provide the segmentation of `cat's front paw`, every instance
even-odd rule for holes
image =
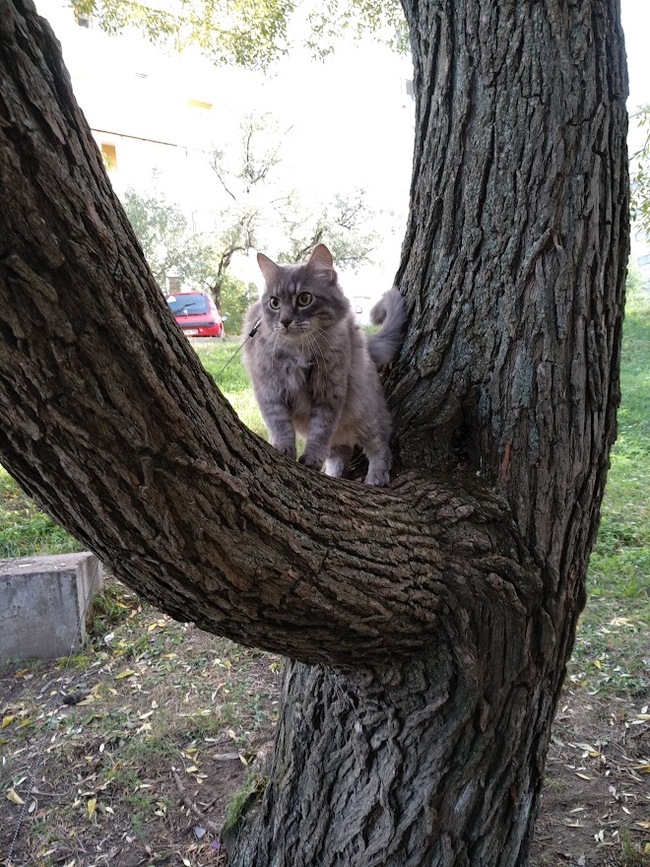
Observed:
[[[369,471],[364,480],[365,484],[378,487],[382,487],[387,486],[390,480],[390,475],[388,470],[384,470],[380,471]]]
[[[308,468],[317,471],[321,471],[323,464],[323,460],[305,453],[300,456],[298,460],[299,463]]]

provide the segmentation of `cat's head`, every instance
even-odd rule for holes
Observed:
[[[304,264],[287,266],[279,265],[263,254],[258,252],[257,259],[265,281],[266,287],[261,299],[262,314],[268,326],[277,333],[292,338],[312,331],[329,327],[345,317],[349,309],[349,304],[338,284],[331,253],[325,245],[319,244],[314,250],[309,260]]]

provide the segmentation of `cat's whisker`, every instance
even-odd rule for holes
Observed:
[[[328,366],[321,346],[312,334],[308,334],[307,336],[311,345],[320,355],[320,361],[322,361],[322,372],[327,387],[329,384],[329,375]],[[321,370],[320,362],[313,349],[311,353],[315,365],[318,370]]]
[[[324,339],[334,351],[340,350],[346,360],[350,360],[350,353],[346,352],[345,348],[341,343],[341,341],[336,338],[331,334],[321,328],[314,329],[314,334]]]

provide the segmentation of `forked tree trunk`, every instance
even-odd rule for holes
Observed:
[[[269,785],[252,827],[239,839],[235,865],[354,865],[390,867],[525,865],[539,799],[550,729],[583,600],[586,565],[596,531],[617,407],[622,283],[627,252],[626,77],[617,3],[410,3],[405,0],[415,64],[416,137],[410,218],[400,278],[414,304],[406,356],[414,361],[399,367],[389,378],[401,464],[410,468],[448,466],[457,482],[471,473],[503,494],[542,578],[543,590],[531,616],[525,616],[515,595],[507,608],[488,606],[477,596],[469,610],[449,608],[441,628],[415,660],[396,659],[362,674],[292,666],[287,674],[283,717]]]
[[[412,314],[405,349],[386,382],[394,414],[397,479],[386,492],[325,479],[275,454],[240,425],[179,333],[150,275],[106,176],[47,27],[42,27],[27,0],[0,6],[0,457],[45,508],[103,558],[121,578],[170,614],[242,642],[278,651],[297,661],[288,663],[277,743],[263,800],[246,818],[230,855],[236,867],[425,867],[525,865],[538,803],[550,727],[583,600],[586,563],[594,539],[615,425],[624,269],[627,255],[626,82],[616,0],[537,3],[405,0],[415,62],[416,136],[410,218],[399,276]]]

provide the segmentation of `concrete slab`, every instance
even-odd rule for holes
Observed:
[[[86,640],[86,624],[83,617],[86,601],[102,587],[102,569],[100,561],[90,552],[6,560],[0,560],[0,665],[15,659],[49,658],[67,656],[74,641],[80,648]]]

